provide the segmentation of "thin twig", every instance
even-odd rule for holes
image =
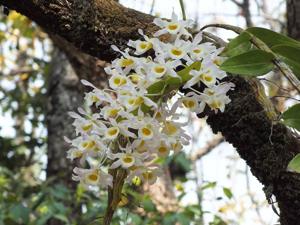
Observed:
[[[180,5],[182,13],[183,20],[186,20],[186,15],[185,11],[184,0],[179,0]]]
[[[275,95],[277,96],[273,96],[270,98],[275,98],[280,97],[290,99],[297,101],[299,101],[300,103],[300,99],[297,99],[293,97],[281,95]]]
[[[221,144],[221,143],[225,141],[224,137],[222,135],[218,135],[206,144],[205,147],[199,149],[191,156],[191,160],[193,161],[198,160],[209,153],[215,148]]]

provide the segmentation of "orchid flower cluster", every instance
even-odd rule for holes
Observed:
[[[72,146],[67,153],[70,160],[78,159],[82,166],[88,164],[91,168],[83,168],[75,167],[73,171],[73,179],[80,182],[86,186],[98,186],[105,187],[113,185],[113,177],[107,170],[123,168],[127,173],[126,181],[130,183],[137,179],[144,183],[153,184],[161,173],[161,166],[158,159],[167,157],[182,150],[183,146],[189,144],[190,138],[182,127],[188,124],[178,121],[180,115],[178,108],[186,108],[192,112],[199,113],[203,112],[206,106],[217,113],[219,111],[223,112],[230,100],[226,93],[235,86],[231,83],[221,81],[227,74],[217,66],[225,59],[218,54],[222,51],[209,42],[202,43],[202,32],[198,33],[194,38],[188,30],[194,24],[189,20],[178,20],[177,16],[173,13],[171,22],[157,18],[152,22],[162,29],[155,33],[153,38],[145,35],[142,30],[138,31],[142,38],[141,40],[130,40],[126,49],[122,51],[115,46],[111,47],[122,56],[114,60],[111,65],[105,68],[106,73],[110,75],[109,82],[110,89],[101,90],[85,80],[81,82],[93,90],[85,95],[86,105],[97,110],[86,111],[79,107],[78,113],[70,112],[70,116],[75,119],[73,124],[75,128],[77,137],[72,140],[66,138],[67,142]],[[167,104],[180,87],[184,87],[186,94],[180,96],[173,105]],[[196,62],[200,63],[199,68],[188,70],[188,80],[177,73],[184,68],[191,68]],[[169,42],[165,43],[158,38],[162,35],[169,35]],[[194,85],[200,85],[204,87],[202,92],[195,90]],[[159,90],[153,91],[155,86],[160,86]],[[176,80],[175,85],[167,82]]]

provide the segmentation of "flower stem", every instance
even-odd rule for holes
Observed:
[[[180,5],[182,13],[182,16],[183,20],[186,20],[186,16],[184,2],[183,0],[179,0]]]

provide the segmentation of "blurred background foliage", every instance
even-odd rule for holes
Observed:
[[[49,68],[54,47],[49,37],[34,23],[18,13],[4,9],[0,16],[0,225],[17,225],[70,224],[74,225],[99,224],[106,205],[106,192],[102,190],[86,191],[79,185],[72,189],[67,187],[59,182],[56,177],[46,178],[47,156],[47,141],[46,116]],[[162,214],[147,194],[141,194],[139,185],[125,189],[122,201],[114,219],[114,224],[161,224],[165,225],[178,224],[186,225],[191,224],[207,224],[214,225],[239,224],[239,222],[230,220],[224,216],[226,211],[234,209],[237,201],[232,190],[213,181],[203,181],[196,190],[198,204],[191,203],[179,208],[177,212]],[[193,157],[188,153],[183,153],[172,157],[164,163],[171,168],[171,176],[173,180],[176,196],[179,203],[186,195],[188,191],[183,184],[191,180],[197,182],[197,176],[191,172],[196,171]],[[227,203],[217,211],[204,211],[201,206],[201,201],[206,190],[220,189],[222,194],[214,197],[214,201],[222,200]],[[225,140],[218,138],[216,144],[212,142],[210,148],[202,153],[204,155]],[[152,0],[149,12],[154,13],[153,7],[159,7],[159,3]],[[204,221],[204,214],[211,214],[210,221]],[[239,16],[244,16],[242,9],[238,9]],[[268,18],[274,26],[275,21]],[[284,29],[280,20],[280,29]],[[68,149],[60,149],[65,152]],[[199,133],[195,132],[195,137]],[[216,15],[212,16],[216,19]]]

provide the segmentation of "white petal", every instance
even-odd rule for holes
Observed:
[[[153,23],[160,27],[164,27],[166,24],[166,22],[160,18],[155,18],[153,21]]]
[[[86,80],[82,79],[81,82],[83,85],[92,87],[96,89],[96,88],[93,84]]]
[[[120,159],[118,160],[113,163],[112,164],[110,167],[110,169],[114,169],[120,166],[121,164],[121,160]]]
[[[68,111],[68,115],[73,118],[77,119],[81,119],[82,117],[78,114],[74,112],[70,111],[69,113]]]
[[[165,29],[161,29],[163,30],[160,30],[156,32],[155,32],[153,36],[156,37],[160,36],[167,33],[167,30]]]

